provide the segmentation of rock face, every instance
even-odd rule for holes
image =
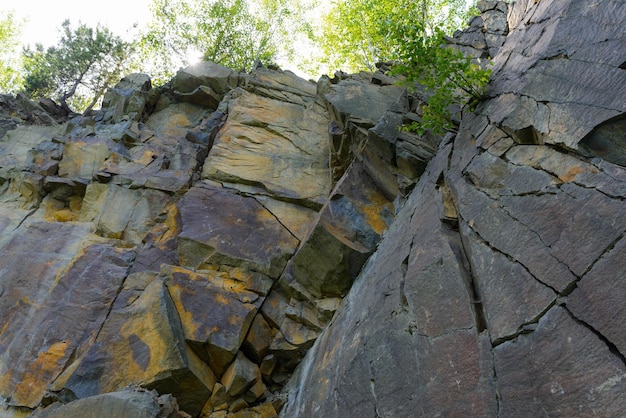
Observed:
[[[404,416],[623,416],[626,406],[626,347],[623,342],[626,287],[624,273],[626,218],[626,169],[622,159],[624,143],[623,124],[625,85],[624,57],[611,51],[626,42],[626,32],[613,26],[626,20],[626,4],[619,2],[542,1],[513,2],[508,13],[508,34],[494,59],[494,73],[487,95],[474,114],[464,115],[457,137],[441,143],[436,155],[330,323],[308,353],[288,385],[288,400],[283,417]],[[482,2],[484,20],[502,7],[502,3]]]
[[[399,139],[398,124],[410,111],[405,94],[390,79],[381,84],[374,75],[339,75],[320,86],[289,73],[261,68],[243,75],[210,62],[182,70],[171,82],[155,90],[146,75],[129,75],[106,95],[102,110],[71,119],[46,102],[38,104],[19,97],[2,99],[6,130],[0,140],[0,255],[0,395],[2,416],[75,416],[95,408],[133,416],[125,407],[145,409],[146,416],[276,416],[283,403],[278,393],[336,310],[360,270],[392,222],[401,198],[416,183],[419,173],[395,165],[396,143],[421,140],[412,134]],[[173,397],[177,406],[169,412],[151,407],[157,398],[123,392],[129,384]],[[368,129],[377,126],[386,149],[368,144]],[[376,106],[364,116],[356,102],[367,99]],[[435,148],[426,144],[419,158],[429,158]]]
[[[626,319],[626,148],[624,144],[625,83],[624,56],[626,5],[618,0],[600,2],[521,0],[511,4],[484,0],[478,3],[482,13],[449,42],[479,60],[492,57],[494,73],[485,98],[473,113],[462,114],[457,134],[443,138],[400,131],[401,124],[418,118],[422,101],[398,86],[382,67],[376,74],[336,74],[311,83],[284,71],[260,68],[247,75],[208,62],[181,70],[165,87],[153,88],[147,75],[129,75],[106,95],[101,111],[70,119],[53,102],[4,97],[0,99],[0,415],[8,417],[191,417],[502,416],[621,416],[626,410],[626,341],[622,327]]]

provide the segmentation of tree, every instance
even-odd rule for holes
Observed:
[[[196,57],[201,56],[203,60],[215,62],[237,70],[250,70],[256,61],[273,62],[278,54],[288,48],[287,34],[295,27],[302,24],[300,0],[154,0],[151,7],[153,18],[140,42],[140,54],[145,62],[152,62],[152,67],[144,70],[154,75],[158,81],[164,81],[171,77],[178,67],[191,64]]]
[[[432,36],[408,40],[396,48],[397,63],[392,69],[392,74],[401,74],[405,76],[405,85],[414,90],[418,84],[425,88],[428,96],[428,103],[422,109],[423,114],[420,122],[414,122],[406,128],[422,133],[427,129],[437,134],[441,134],[453,128],[452,117],[452,108],[468,106],[471,111],[477,101],[481,99],[491,72],[489,68],[483,68],[454,47],[447,45],[444,39],[444,32],[436,28]],[[404,36],[407,34],[406,29],[397,28]]]
[[[0,16],[0,93],[12,93],[20,89],[22,82],[21,72],[19,70],[19,55],[16,51],[19,44],[22,22],[17,20],[12,12],[3,12]]]
[[[422,40],[440,30],[449,34],[462,25],[467,16],[468,7],[465,0],[338,0],[324,17],[313,40],[323,53],[319,60],[331,71],[339,69],[354,72],[364,70],[373,71],[377,62],[397,59],[395,51],[398,46],[417,37]],[[409,31],[405,35],[395,30],[391,33],[392,27],[401,27]]]
[[[104,94],[106,90],[119,80],[123,74],[127,60],[133,49],[133,45],[112,34],[107,28],[98,25],[95,29],[81,23],[74,30],[71,26],[70,21],[66,20],[62,23],[60,43],[46,50],[39,44],[33,50],[29,48],[24,51],[24,86],[26,93],[32,97],[51,97],[57,100],[66,111],[72,112],[71,107],[79,111],[88,112],[94,107]]]
[[[420,131],[427,129],[440,133],[451,128],[451,107],[455,105],[463,106],[480,98],[489,77],[489,71],[481,68],[457,50],[445,45],[444,35],[459,27],[467,15],[468,6],[464,0],[341,0],[333,7],[322,23],[322,34],[316,38],[325,56],[322,60],[331,67],[353,71],[366,70],[373,71],[377,62],[383,61],[393,63],[392,72],[406,76],[406,85],[412,89],[418,84],[426,88],[429,96],[428,105],[424,106],[421,123],[410,125],[411,129]]]

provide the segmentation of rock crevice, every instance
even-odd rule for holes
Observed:
[[[487,94],[474,111],[459,114],[457,133],[443,138],[400,131],[401,124],[418,119],[425,96],[410,94],[388,75],[385,63],[373,74],[336,74],[311,83],[287,71],[260,67],[246,75],[209,62],[184,69],[165,85],[153,88],[147,75],[129,75],[107,94],[102,109],[71,119],[50,101],[30,102],[24,97],[0,97],[0,415],[10,417],[82,417],[93,412],[132,416],[182,418],[400,416],[620,416],[625,409],[626,295],[626,170],[624,144],[624,80],[622,48],[626,8],[622,1],[516,1],[481,0],[480,15],[448,41],[483,65],[491,56],[494,70]]]

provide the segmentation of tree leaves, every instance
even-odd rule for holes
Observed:
[[[428,97],[428,103],[422,109],[423,115],[420,123],[414,123],[408,128],[422,133],[426,130],[430,130],[437,134],[453,129],[452,116],[453,111],[467,105],[471,106],[482,97],[485,87],[488,82],[491,71],[481,67],[472,61],[470,57],[465,56],[458,50],[446,44],[443,31],[435,28],[435,34],[420,40],[413,36],[414,41],[405,40],[398,52],[398,62],[391,71],[396,74],[403,74],[406,78],[405,84],[411,89],[415,89],[417,85],[425,86]],[[396,26],[395,30],[400,32],[405,36],[408,29]]]
[[[301,15],[300,1],[290,0],[153,0],[152,8],[153,20],[144,34],[140,43],[140,52],[144,59],[153,63],[150,73],[160,81],[164,81],[171,77],[178,67],[191,64],[191,57],[199,52],[204,60],[212,61],[237,70],[249,71],[257,60],[270,63],[275,60],[280,50],[288,53],[289,45],[287,38],[292,26],[300,24],[298,20]]]
[[[19,56],[15,52],[19,42],[18,42],[21,31],[22,22],[16,19],[13,12],[3,13],[0,17],[0,93],[9,93],[14,92],[20,88],[22,82],[22,78],[21,74],[18,70],[19,66]]]
[[[332,68],[353,71],[366,70],[373,71],[377,62],[383,61],[393,63],[393,73],[405,75],[407,87],[414,88],[418,84],[425,88],[428,96],[428,105],[424,106],[421,124],[415,123],[408,128],[419,131],[430,130],[441,133],[452,128],[452,111],[481,97],[489,76],[489,71],[480,68],[456,49],[445,47],[444,35],[461,26],[467,15],[468,9],[465,0],[340,0],[324,19],[322,35],[316,38],[325,55],[322,59]]]
[[[95,29],[80,23],[76,28],[72,28],[70,21],[66,20],[62,25],[59,44],[45,50],[38,44],[34,50],[28,49],[24,50],[24,90],[30,97],[53,97],[68,111],[88,111],[97,103],[107,89],[121,78],[124,65],[132,51],[132,45],[115,36],[106,28],[98,25]]]

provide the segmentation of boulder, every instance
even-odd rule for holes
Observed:
[[[181,69],[170,82],[171,88],[175,93],[184,94],[190,94],[202,87],[210,88],[216,95],[223,95],[233,88],[238,86],[240,75],[234,71],[221,65],[211,62],[201,62]]]
[[[152,88],[150,77],[145,74],[134,73],[125,77],[111,89],[106,92],[103,98],[101,109],[105,111],[104,121],[111,120],[115,123],[119,122],[125,119],[138,120],[142,117],[149,99],[149,93]]]
[[[283,102],[253,94],[243,90],[237,90],[237,97],[229,102],[229,113],[228,120],[218,134],[204,166],[202,178],[232,183],[234,188],[242,189],[240,184],[257,186],[264,192],[283,200],[291,201],[317,209],[325,200],[331,188],[328,163],[328,144],[327,133],[328,115],[320,102],[310,97],[302,104]]]
[[[141,290],[128,283],[117,298],[110,314],[91,347],[68,368],[56,384],[57,389],[66,388],[80,399],[122,389],[130,383],[136,384],[148,389],[154,389],[161,393],[170,393],[177,399],[182,410],[192,415],[198,414],[209,397],[217,379],[210,368],[187,346],[177,311],[161,279],[153,279]]]
[[[221,376],[235,357],[247,334],[258,310],[264,300],[264,296],[271,286],[272,280],[257,273],[243,271],[237,272],[222,272],[212,271],[205,273],[196,273],[180,268],[168,267],[163,272],[166,276],[168,290],[178,311],[186,340],[191,346],[211,367],[217,375]]]
[[[139,388],[118,391],[77,400],[64,405],[55,403],[32,414],[31,418],[110,418],[125,417],[148,418],[189,418],[189,415],[178,410],[177,401],[169,395],[160,396],[154,391],[147,391]]]
[[[261,374],[258,366],[246,358],[242,353],[238,353],[237,357],[223,375],[221,381],[227,393],[231,396],[235,396],[244,394],[249,389],[258,381],[261,379]]]

